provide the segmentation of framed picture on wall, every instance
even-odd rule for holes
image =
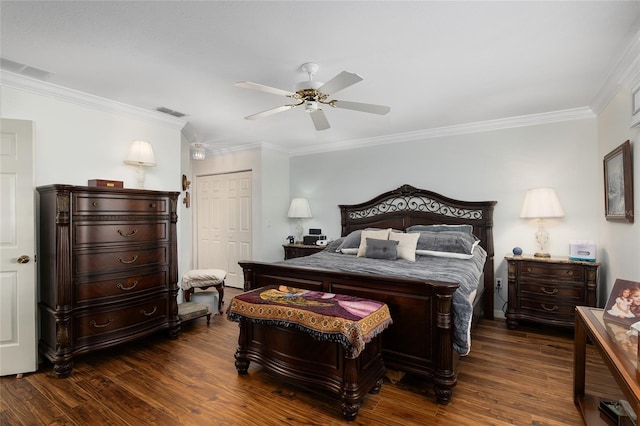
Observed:
[[[633,190],[633,177],[631,147],[631,142],[627,140],[604,157],[604,178],[605,200],[605,216],[607,220],[623,220],[633,224],[634,221]]]
[[[631,127],[640,126],[640,82],[632,90],[632,116]]]

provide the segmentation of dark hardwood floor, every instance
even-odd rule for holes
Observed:
[[[451,403],[445,406],[436,404],[431,386],[409,376],[394,384],[386,379],[379,394],[366,396],[355,421],[349,422],[342,420],[339,402],[331,397],[317,394],[293,386],[271,376],[252,363],[247,376],[239,376],[233,366],[238,334],[238,325],[217,314],[207,327],[204,317],[183,325],[182,334],[177,340],[169,340],[164,332],[139,342],[76,358],[72,376],[66,379],[55,379],[50,365],[42,364],[38,372],[26,375],[22,378],[4,377],[0,378],[0,425],[338,425],[342,424],[397,425],[581,425],[583,420],[573,404],[572,393],[573,344],[571,331],[551,330],[529,324],[513,331],[507,329],[504,320],[482,320],[473,333],[471,353],[460,360],[458,381]],[[603,396],[620,396],[615,383],[593,348],[588,347],[587,389],[600,389]],[[225,300],[230,300],[239,290],[227,289]]]

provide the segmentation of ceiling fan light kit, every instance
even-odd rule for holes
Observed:
[[[322,104],[337,108],[384,115],[390,111],[390,107],[379,105],[327,99],[333,94],[363,80],[363,78],[357,74],[344,71],[325,83],[314,81],[313,77],[320,67],[315,63],[309,62],[301,65],[300,70],[308,74],[308,81],[297,83],[295,92],[288,91],[251,82],[241,81],[234,84],[238,87],[250,89],[287,97],[294,99],[297,103],[280,106],[245,117],[245,119],[252,120],[261,118],[303,105],[305,112],[308,112],[317,131],[329,129],[330,125],[321,107]]]

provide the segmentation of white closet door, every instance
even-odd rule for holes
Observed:
[[[225,174],[198,177],[196,182],[197,192],[197,216],[196,220],[197,258],[197,269],[204,269],[211,268],[227,270],[226,286],[243,288],[243,275],[238,260],[251,260],[251,171]]]

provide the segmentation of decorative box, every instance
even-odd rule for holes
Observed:
[[[93,187],[98,187],[119,188],[123,188],[123,181],[108,180],[100,179],[93,179],[88,181],[88,186]]]

